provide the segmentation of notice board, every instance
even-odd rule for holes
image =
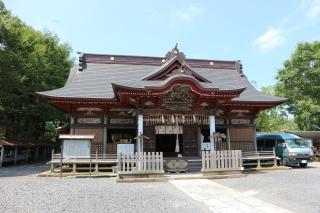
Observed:
[[[66,158],[90,158],[91,148],[91,144],[90,140],[86,139],[74,139],[70,140],[66,139],[63,142],[63,157]]]

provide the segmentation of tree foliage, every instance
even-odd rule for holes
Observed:
[[[300,129],[307,130],[315,129],[314,125],[318,126],[320,123],[320,42],[316,41],[311,43],[300,43],[290,58],[284,62],[284,67],[278,72],[277,77],[278,82],[276,86],[276,93],[287,98],[288,111],[293,114],[296,122]]]
[[[258,115],[256,120],[257,128],[261,131],[265,132],[276,131],[282,131],[297,130],[297,126],[293,120],[288,118],[287,112],[282,106],[278,106],[278,107],[267,110],[261,111]],[[267,94],[274,95],[275,91],[273,86],[267,86],[269,87],[264,87],[263,86],[262,91]]]
[[[0,0],[0,99],[0,125],[5,137],[9,138],[26,139],[38,139],[44,137],[47,123],[63,119],[63,114],[47,104],[38,100],[34,92],[49,90],[63,86],[67,78],[69,70],[73,63],[70,57],[71,48],[65,44],[60,44],[57,36],[47,32],[40,32],[29,26],[13,15],[6,9],[2,1]]]

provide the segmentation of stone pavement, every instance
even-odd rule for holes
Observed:
[[[267,213],[287,213],[292,212],[285,209],[279,207],[270,203],[265,202],[250,196],[250,195],[243,193],[237,191],[222,185],[209,180],[203,179],[194,179],[192,180],[173,180],[169,182],[188,195],[194,199],[203,203],[212,211],[216,213],[225,213],[229,212],[232,213],[237,212],[242,213],[256,213],[260,212]]]

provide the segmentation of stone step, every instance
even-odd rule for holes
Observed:
[[[188,166],[189,172],[201,172],[202,165],[202,161],[200,160],[189,160],[188,162]]]

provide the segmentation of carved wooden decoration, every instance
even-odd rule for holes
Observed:
[[[165,109],[176,110],[191,110],[193,99],[194,101],[194,96],[191,91],[190,87],[183,85],[177,85],[173,87],[172,90],[165,94],[160,96],[160,99],[165,103],[163,104]]]

